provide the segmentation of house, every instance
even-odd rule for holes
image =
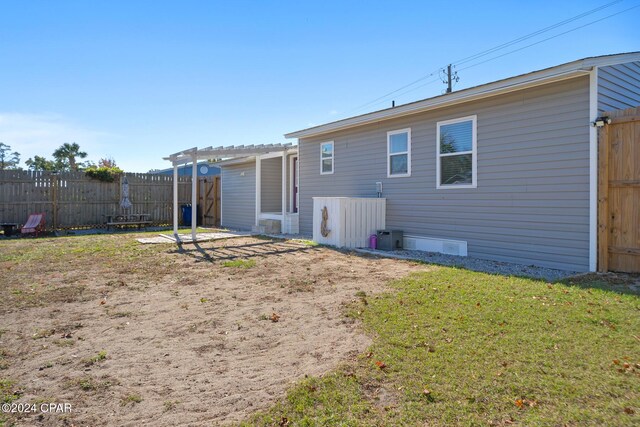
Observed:
[[[207,177],[216,176],[220,175],[220,169],[214,163],[206,161],[207,162],[197,162],[197,177]],[[192,176],[192,166],[182,165],[178,167],[178,176]],[[154,170],[150,171],[149,174],[172,175],[173,173],[173,168],[166,168],[168,169]]]
[[[588,58],[435,97],[289,133],[284,136],[298,140],[299,172],[299,233],[310,235],[314,229],[313,197],[376,197],[380,188],[386,201],[386,228],[403,230],[405,247],[429,250],[451,248],[452,253],[466,253],[473,257],[579,271],[595,271],[598,263],[598,130],[592,123],[605,112],[640,106],[640,52]],[[640,266],[640,220],[628,220],[628,229],[618,230],[623,235],[637,236],[636,246],[618,249]],[[635,170],[640,172],[640,135],[635,136],[636,147]],[[624,195],[640,212],[640,192]],[[630,188],[640,182],[626,180]],[[228,222],[242,227],[242,222]]]
[[[180,164],[196,164],[199,159],[224,158],[218,165],[221,169],[221,225],[227,228],[312,235],[323,220],[313,201],[323,197],[384,198],[385,228],[404,231],[403,247],[464,255],[493,260],[579,271],[595,271],[600,263],[600,269],[640,270],[640,228],[634,216],[640,211],[640,150],[627,147],[640,147],[640,132],[625,131],[627,148],[609,151],[623,160],[623,167],[605,167],[609,158],[599,155],[597,119],[607,112],[640,106],[640,52],[588,58],[475,87],[286,134],[287,138],[297,139],[297,145],[279,144],[182,150],[166,158],[173,162],[175,178]],[[611,185],[598,188],[599,170]],[[606,171],[622,170],[626,175],[618,180]],[[622,148],[621,140],[607,146]],[[198,200],[194,183],[192,201]]]

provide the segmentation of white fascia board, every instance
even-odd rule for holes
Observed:
[[[593,67],[600,67],[620,64],[630,62],[640,61],[640,52],[633,52],[629,53],[625,53],[613,55],[609,55],[598,57],[587,58],[583,60],[584,66]]]
[[[213,166],[222,167],[239,164],[247,163],[251,162],[255,162],[255,156],[247,156],[249,157],[236,158],[220,161],[221,162],[212,163]]]
[[[246,163],[255,161],[256,155],[248,156],[232,158],[213,163],[210,164],[213,166],[223,167],[230,165]],[[297,145],[295,148],[262,154],[259,155],[263,159],[274,157],[280,157],[284,154],[284,155],[297,154],[298,150]]]

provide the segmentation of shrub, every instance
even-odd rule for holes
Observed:
[[[119,175],[123,173],[123,170],[116,166],[112,167],[103,167],[91,166],[84,170],[85,174],[91,178],[99,180],[105,182],[114,182]]]

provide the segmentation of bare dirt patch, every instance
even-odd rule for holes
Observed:
[[[0,298],[0,349],[3,355],[0,377],[12,380],[12,392],[23,402],[71,402],[72,413],[13,416],[18,425],[138,425],[150,423],[157,426],[223,424],[239,420],[281,398],[288,386],[306,375],[320,375],[365,350],[371,341],[345,313],[344,303],[385,290],[387,281],[427,267],[410,262],[362,257],[300,242],[242,238],[188,245],[131,245],[134,235],[12,241],[0,249],[0,262],[4,275]]]

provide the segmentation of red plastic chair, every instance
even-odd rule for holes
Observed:
[[[35,233],[36,238],[40,232],[44,232],[45,228],[45,213],[38,213],[36,214],[31,214],[27,221],[21,229],[21,234],[26,234]]]

